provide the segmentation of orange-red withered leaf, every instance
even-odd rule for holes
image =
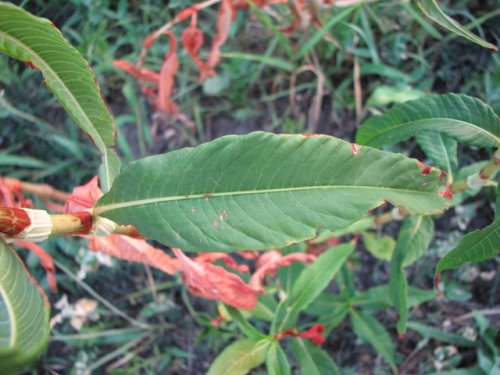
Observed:
[[[218,252],[212,252],[208,253],[202,253],[198,255],[195,259],[196,262],[203,263],[212,263],[218,260],[223,260],[224,264],[228,267],[233,269],[239,272],[249,272],[249,269],[247,265],[242,265],[238,264],[234,258],[230,255],[226,253]]]
[[[183,46],[186,50],[188,54],[196,64],[200,72],[200,78],[206,75],[210,75],[210,70],[207,66],[201,59],[198,54],[198,52],[202,45],[203,45],[204,39],[202,31],[197,27],[196,20],[196,14],[194,14],[191,23],[189,27],[184,30],[181,37]]]
[[[242,279],[236,275],[225,270],[224,268],[207,263],[200,263],[193,260],[188,257],[179,249],[173,248],[173,252],[180,261],[183,269],[183,278],[187,285],[190,292],[197,296],[211,300],[218,300],[236,308],[244,310],[251,310],[257,304],[258,298],[258,291],[244,283]]]
[[[262,285],[266,275],[274,275],[280,267],[288,266],[295,262],[311,263],[316,257],[316,255],[304,253],[294,253],[284,256],[280,253],[276,251],[268,251],[259,258],[256,265],[257,269],[250,279],[250,285],[257,290],[264,292]]]
[[[161,68],[159,82],[159,87],[157,105],[157,110],[174,115],[179,112],[178,108],[172,100],[172,96],[174,89],[174,83],[175,75],[178,69],[179,65],[177,53],[177,40],[174,34],[170,31],[165,32],[169,37],[169,50],[165,55],[163,64]]]
[[[158,84],[160,77],[159,73],[144,68],[138,69],[135,65],[123,60],[114,60],[113,65],[118,68],[123,70],[131,75],[135,78],[142,81],[146,82],[150,82]]]
[[[98,177],[94,176],[87,184],[74,188],[70,197],[65,204],[65,212],[68,213],[80,211],[84,211],[94,207],[96,202],[103,194],[102,190],[98,187]]]
[[[122,235],[114,234],[102,237],[92,236],[86,237],[89,239],[88,246],[92,251],[101,252],[112,256],[118,258],[129,261],[137,262],[149,265],[171,275],[175,274],[181,270],[181,264],[178,259],[173,258],[163,251],[148,244],[145,240],[137,239]]]
[[[219,9],[216,24],[216,33],[212,41],[211,48],[206,64],[209,69],[206,73],[200,76],[200,80],[204,80],[207,76],[211,76],[215,74],[214,68],[218,65],[221,59],[221,53],[220,51],[221,47],[226,41],[229,35],[229,30],[234,18],[234,10],[230,0],[222,0]]]

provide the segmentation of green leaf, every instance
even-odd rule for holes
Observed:
[[[365,232],[362,236],[364,245],[369,252],[375,257],[384,260],[390,261],[393,252],[395,247],[395,240],[389,236],[385,236],[379,237],[374,233],[369,232]]]
[[[116,164],[116,160],[109,161],[110,153],[115,141],[115,127],[113,119],[102,98],[101,93],[94,76],[88,64],[75,48],[71,46],[52,22],[46,19],[33,16],[21,8],[8,3],[0,3],[0,51],[17,59],[35,66],[44,76],[46,84],[73,119],[91,138],[102,155],[104,166],[103,170],[109,174],[111,170],[106,164]],[[105,175],[101,180],[112,180],[113,176]]]
[[[365,310],[377,310],[386,309],[392,306],[392,302],[390,294],[389,285],[374,286],[365,291],[357,293],[350,301],[351,306],[356,306]],[[423,303],[436,297],[437,293],[435,290],[425,290],[410,286],[408,289],[408,307],[413,307]]]
[[[239,375],[248,373],[248,371],[264,363],[271,341],[267,339],[257,341],[250,339],[242,339],[226,347],[221,354],[217,357],[208,370],[207,375]]]
[[[355,247],[355,243],[347,243],[339,245],[328,250],[323,253],[308,267],[301,273],[292,288],[291,294],[289,298],[289,304],[288,311],[293,312],[299,312],[307,308],[321,293],[330,283],[335,275],[353,251]]]
[[[382,324],[370,315],[362,312],[356,312],[355,310],[351,310],[350,316],[352,325],[355,332],[362,340],[370,344],[374,348],[376,352],[382,355],[382,356],[391,367],[396,374],[395,352],[395,348],[389,335]]]
[[[241,249],[260,249],[278,247],[314,237],[319,226],[335,229],[344,227],[361,218],[372,208],[378,206],[385,200],[404,207],[414,214],[429,214],[447,207],[448,201],[439,195],[439,171],[432,171],[424,177],[417,162],[402,155],[384,152],[367,147],[353,150],[353,144],[328,136],[277,135],[269,133],[256,132],[243,136],[227,136],[194,148],[187,148],[162,155],[150,157],[131,163],[115,181],[111,190],[98,201],[93,212],[121,224],[132,224],[145,236],[187,251],[233,251]]]
[[[293,338],[291,341],[291,348],[294,356],[299,366],[302,375],[339,375],[340,373],[332,358],[330,357],[328,353],[321,349],[321,347],[314,345],[305,339]]]
[[[435,131],[472,146],[487,147],[497,147],[500,143],[500,121],[498,116],[494,113],[493,109],[478,99],[464,95],[447,94],[445,95],[430,95],[419,99],[397,104],[391,109],[382,115],[372,117],[363,123],[356,135],[356,142],[374,147],[378,147],[403,141],[423,131]]]
[[[466,29],[462,26],[456,21],[445,14],[439,6],[435,0],[417,0],[417,4],[424,14],[444,28],[451,32],[469,40],[473,42],[486,48],[492,49],[497,51],[497,47],[490,43],[485,41],[476,35]]]
[[[408,322],[408,328],[417,332],[426,337],[435,339],[441,342],[445,342],[459,346],[468,347],[474,347],[476,346],[475,342],[468,339],[460,335],[451,333],[445,332],[437,328],[428,326],[417,322]]]
[[[425,153],[434,163],[438,167],[446,171],[448,176],[453,176],[453,172],[458,167],[457,146],[457,141],[454,139],[434,131],[425,131],[417,134],[416,138],[419,145]]]
[[[404,267],[408,266],[421,257],[431,242],[434,225],[431,217],[416,216],[405,219],[401,227],[394,252],[391,261],[389,289],[392,302],[399,313],[398,330],[400,334],[406,333],[406,326],[408,318],[408,286]]]
[[[492,224],[485,228],[470,233],[464,236],[456,247],[447,253],[438,263],[436,269],[436,275],[439,275],[444,270],[457,268],[467,262],[480,262],[500,254],[500,187],[497,188],[495,214],[495,218]]]
[[[247,321],[240,311],[228,305],[224,305],[230,316],[237,324],[241,330],[247,337],[251,339],[258,340],[265,338],[266,336],[260,332]]]
[[[48,302],[46,297],[36,284],[13,249],[6,245],[0,238],[0,374],[15,374],[31,366],[44,351],[48,344],[50,328],[49,323],[50,314]]]
[[[274,341],[271,345],[267,353],[266,360],[266,364],[267,370],[269,375],[291,375],[291,369],[287,357],[285,353],[278,342]]]
[[[464,236],[455,248],[449,251],[438,263],[436,269],[436,274],[440,274],[442,271],[450,269],[455,269],[468,262],[480,262],[500,254],[500,220],[497,219],[490,225],[486,228],[474,231]]]

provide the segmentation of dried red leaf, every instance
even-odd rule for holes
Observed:
[[[239,272],[249,272],[249,269],[247,265],[239,265],[234,258],[232,258],[229,254],[220,252],[212,252],[210,253],[202,253],[196,257],[195,261],[201,263],[212,263],[218,260],[222,260],[226,266],[231,268]]]
[[[137,239],[122,235],[112,234],[104,237],[86,236],[89,240],[88,245],[89,249],[96,252],[101,252],[124,260],[146,264],[158,269],[168,274],[173,275],[181,270],[181,266],[180,262],[163,251],[148,244],[145,240]]]
[[[113,65],[118,68],[123,70],[131,75],[135,78],[141,81],[154,83],[158,84],[160,78],[160,74],[154,71],[143,68],[139,69],[133,64],[124,60],[114,60]]]
[[[87,210],[93,207],[97,201],[103,194],[101,190],[98,185],[98,177],[94,176],[87,184],[74,188],[70,197],[66,203],[64,209],[66,213],[68,213]]]
[[[316,257],[316,255],[304,253],[294,253],[284,256],[282,256],[278,251],[269,251],[260,257],[257,262],[257,270],[252,276],[249,284],[254,288],[264,293],[264,290],[262,286],[265,275],[274,275],[280,267],[288,266],[295,262],[311,263]]]
[[[174,115],[180,111],[171,98],[174,90],[174,83],[175,75],[178,69],[179,65],[177,53],[177,40],[174,34],[170,31],[165,32],[169,37],[169,49],[164,58],[164,61],[160,72],[159,89],[158,93],[157,110]]]
[[[204,39],[202,31],[197,27],[196,20],[196,13],[192,17],[192,21],[189,27],[184,30],[181,37],[183,46],[191,57],[198,67],[200,71],[200,79],[204,76],[209,75],[211,70],[201,59],[198,54],[198,52],[202,45],[203,45]]]
[[[251,310],[257,304],[258,298],[258,294],[257,290],[244,283],[242,279],[236,275],[225,270],[224,268],[207,263],[199,263],[189,258],[179,249],[173,248],[174,253],[181,263],[183,271],[183,278],[187,285],[190,292],[197,296],[211,300],[218,300],[236,308],[244,310]]]
[[[40,263],[46,272],[47,276],[47,282],[50,289],[53,293],[57,293],[57,281],[55,275],[55,268],[52,256],[42,248],[34,243],[29,241],[21,240],[16,240],[14,243],[15,246],[24,248],[36,254],[40,260]]]
[[[206,64],[208,68],[206,72],[202,72],[199,79],[201,81],[210,76],[215,75],[215,68],[219,63],[221,59],[220,48],[226,41],[229,35],[229,30],[234,18],[235,13],[232,5],[231,0],[222,0],[220,5],[216,23],[216,33],[212,41],[211,48]]]

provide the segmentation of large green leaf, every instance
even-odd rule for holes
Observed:
[[[448,201],[439,195],[439,173],[435,171],[423,176],[417,161],[397,154],[387,153],[367,147],[356,148],[347,142],[328,136],[277,135],[263,132],[256,132],[243,136],[227,136],[194,148],[188,148],[162,155],[150,157],[134,162],[117,178],[111,190],[98,201],[94,212],[121,224],[133,224],[144,235],[169,245],[193,251],[234,251],[240,249],[259,249],[283,246],[291,242],[313,238],[320,225],[332,229],[342,228],[359,219],[370,209],[379,205],[385,200],[405,207],[413,214],[433,213],[446,207]]]
[[[250,339],[242,339],[226,347],[221,354],[217,357],[208,370],[207,375],[239,375],[248,373],[252,369],[264,363],[271,341],[267,339],[257,341]]]
[[[372,117],[363,123],[356,136],[356,142],[374,147],[379,147],[405,140],[423,131],[430,131],[439,132],[466,144],[483,147],[497,147],[500,143],[500,119],[490,107],[478,99],[464,95],[447,94],[445,95],[433,95],[397,104],[391,109],[382,115]]]
[[[90,136],[103,157],[102,182],[105,187],[110,184],[116,172],[117,158],[112,149],[115,139],[115,127],[113,119],[101,97],[101,93],[94,76],[88,64],[75,48],[71,46],[52,22],[46,19],[35,17],[21,8],[8,3],[0,3],[0,51],[35,67],[41,71],[49,88],[78,125]]]
[[[398,328],[398,332],[402,334],[406,332],[406,328],[408,317],[408,285],[404,268],[412,263],[422,256],[428,247],[432,238],[434,225],[431,217],[416,216],[405,219],[402,225],[391,260],[390,279],[389,286],[391,299],[399,314]]]
[[[48,302],[44,294],[38,288],[13,249],[8,246],[0,238],[0,374],[15,374],[30,366],[40,355],[45,349],[48,343],[49,335],[49,319],[50,315]]]
[[[424,14],[444,28],[455,34],[456,34],[473,42],[486,48],[492,49],[496,51],[497,47],[494,45],[485,41],[462,26],[458,22],[446,15],[438,5],[437,1],[433,0],[417,0],[417,4]]]
[[[357,336],[358,336],[364,341],[368,343],[380,354],[381,354],[386,361],[390,365],[394,372],[396,372],[395,355],[395,348],[391,338],[382,324],[370,315],[362,312],[356,312],[355,310],[351,310],[350,317],[353,328]]]
[[[312,344],[308,341],[304,339],[293,338],[291,341],[291,348],[294,356],[299,366],[302,375],[336,375],[341,374],[333,360],[328,353],[323,350],[318,346]]]

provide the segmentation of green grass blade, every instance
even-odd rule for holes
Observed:
[[[346,142],[329,136],[276,135],[270,133],[257,132],[242,136],[227,136],[194,148],[188,148],[162,155],[150,157],[134,162],[117,178],[110,192],[99,200],[93,212],[121,224],[134,224],[143,235],[169,245],[193,251],[234,251],[240,249],[262,249],[281,246],[314,237],[320,225],[331,229],[343,228],[366,215],[367,211],[379,205],[384,200],[403,206],[414,214],[430,214],[447,207],[448,201],[440,196],[439,172],[435,170],[424,176],[417,162],[401,155],[384,152],[367,147],[358,148]]]

